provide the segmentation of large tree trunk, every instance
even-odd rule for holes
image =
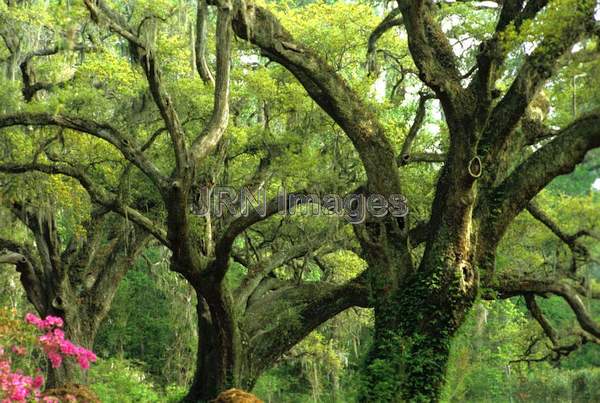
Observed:
[[[239,310],[234,314],[227,303],[208,304],[209,298],[199,298],[198,311],[199,340],[196,372],[193,384],[184,401],[191,402],[204,402],[214,398],[221,392],[232,387],[248,390],[252,390],[259,376],[276,362],[288,351],[319,325],[351,306],[367,306],[367,291],[361,276],[345,284],[309,283],[300,285],[279,280],[270,284],[278,283],[282,288],[271,288],[269,293],[258,293],[243,313]],[[229,298],[217,298],[216,301],[227,302]],[[291,306],[297,309],[293,312],[289,311]],[[227,295],[226,290],[222,290],[222,295]]]
[[[188,402],[205,402],[215,398],[219,393],[232,387],[243,388],[248,387],[241,373],[243,357],[237,322],[232,314],[231,307],[224,298],[218,297],[209,304],[206,299],[198,295],[197,313],[198,317],[198,344],[196,370],[192,385],[183,401]]]
[[[141,242],[134,246],[130,256],[123,259],[97,259],[94,263],[101,266],[104,270],[98,274],[92,287],[86,286],[84,278],[76,275],[79,268],[75,262],[65,269],[69,275],[61,281],[55,281],[49,289],[49,293],[44,303],[35,304],[39,314],[43,317],[50,315],[61,317],[64,323],[63,327],[65,338],[77,345],[93,351],[96,336],[100,325],[107,315],[120,282],[133,262],[133,258],[139,249]],[[49,366],[47,386],[53,388],[75,383],[83,384],[87,382],[85,373],[73,358],[67,357],[60,368],[53,368]]]
[[[33,253],[27,246],[11,241],[0,239],[0,245],[11,252],[11,263],[15,264],[28,299],[42,318],[51,315],[63,318],[65,337],[74,343],[91,350],[101,321],[106,317],[119,284],[148,238],[147,234],[125,221],[113,220],[104,212],[95,214],[85,224],[87,238],[72,237],[67,244],[61,244],[56,218],[50,209],[38,209],[26,204],[14,202],[10,207],[14,215],[28,227],[34,236],[37,253]],[[84,379],[78,365],[69,358],[64,360],[60,369],[49,366],[48,387],[58,387],[71,383],[81,383]]]
[[[368,357],[365,372],[365,384],[362,392],[361,401],[369,402],[376,401],[397,402],[404,401],[422,401],[427,402],[439,400],[447,365],[451,338],[463,322],[466,314],[473,304],[476,294],[477,282],[471,275],[472,271],[460,265],[440,260],[439,265],[429,270],[424,266],[395,292],[383,293],[374,296],[375,308],[375,328],[374,341]]]

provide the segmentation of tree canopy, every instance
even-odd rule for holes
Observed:
[[[275,386],[301,371],[314,401],[425,401],[503,398],[477,371],[482,367],[500,382],[520,388],[502,377],[503,366],[538,364],[537,377],[564,361],[574,371],[597,363],[600,326],[597,314],[600,223],[598,193],[591,188],[600,171],[599,49],[599,5],[593,0],[558,0],[343,2],[270,2],[243,0],[77,1],[6,0],[0,2],[0,142],[1,265],[15,268],[28,301],[39,314],[62,317],[68,337],[86,348],[99,347],[106,356],[139,359],[157,383],[177,386],[183,401],[208,401],[230,387],[259,391],[264,399],[291,400],[299,385]],[[263,208],[213,210],[214,196],[221,208],[222,186],[247,191]],[[83,381],[77,367],[47,368],[50,387]],[[335,214],[322,195],[338,195],[347,214]],[[572,384],[585,389],[577,374],[572,375]],[[123,374],[136,370],[119,362]],[[321,390],[323,382],[331,383],[333,392]],[[406,205],[401,214],[389,213]]]

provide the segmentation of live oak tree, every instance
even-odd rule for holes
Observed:
[[[48,83],[32,79],[44,64],[34,64],[34,58],[64,55],[68,65],[73,52],[81,58],[95,59],[96,53],[113,56],[114,44],[109,40],[103,50],[98,38],[112,36],[96,30],[93,24],[73,28],[84,40],[65,47],[56,45],[52,35],[44,38],[33,46],[45,46],[26,55],[20,63],[24,112],[2,116],[2,127],[26,126],[25,134],[40,130],[42,135],[53,135],[43,140],[38,152],[7,159],[0,171],[10,174],[33,172],[75,179],[86,191],[93,206],[104,214],[110,212],[120,217],[125,226],[135,225],[144,236],[150,236],[171,253],[171,269],[181,274],[195,289],[198,299],[198,344],[197,372],[187,400],[207,400],[232,384],[250,389],[260,374],[318,325],[351,305],[367,305],[361,277],[342,283],[305,281],[307,259],[315,260],[347,243],[335,235],[337,230],[328,223],[311,229],[312,223],[281,231],[283,220],[273,227],[256,229],[261,237],[246,235],[244,249],[233,244],[246,229],[275,215],[282,208],[278,197],[268,201],[266,216],[253,212],[247,216],[197,217],[192,213],[198,198],[198,187],[209,186],[231,174],[229,166],[237,156],[257,153],[256,145],[233,156],[232,150],[219,146],[229,115],[230,57],[233,34],[230,28],[230,12],[227,3],[220,6],[217,14],[217,67],[214,77],[214,107],[200,133],[189,138],[198,126],[188,128],[193,121],[204,119],[195,106],[180,108],[194,116],[182,121],[166,90],[155,58],[152,17],[141,17],[137,28],[104,3],[82,3],[75,13],[86,10],[101,29],[108,27],[128,43],[123,51],[137,67],[138,75],[109,71],[108,82],[98,81],[87,69],[92,65],[94,74],[107,74],[92,61],[79,66],[76,75],[64,77],[63,84]],[[202,4],[197,10],[197,34],[194,38],[195,68],[208,85],[213,81],[202,71],[203,20],[207,18]],[[249,189],[263,186],[273,159],[268,154],[259,159],[256,169],[240,181]],[[114,292],[124,268],[109,261],[91,261],[89,269],[118,274],[110,284]],[[64,317],[68,337],[75,326],[65,311],[77,308],[77,300],[59,300],[61,309],[52,311]],[[248,272],[234,287],[224,278],[233,260]],[[5,36],[18,42],[29,36],[13,26]],[[260,113],[265,132],[277,120],[270,117],[266,107]],[[140,69],[149,86],[128,87],[133,77],[139,77]],[[131,93],[141,88],[141,105],[137,101],[131,114]],[[100,238],[99,242],[126,248],[126,241]],[[73,286],[85,288],[87,279],[72,274]],[[99,294],[90,304],[110,305],[111,299]],[[83,133],[112,145],[124,159],[100,142],[82,138]],[[276,276],[272,272],[283,264],[291,268],[286,275]],[[94,95],[94,88],[113,98],[110,103]],[[82,160],[105,153],[96,163],[84,164]],[[90,219],[88,234],[102,227]],[[303,234],[308,239],[301,242],[285,239]],[[118,94],[111,94],[108,84],[117,83]],[[92,245],[83,243],[82,251],[94,253]],[[54,104],[65,113],[47,113]],[[28,281],[21,282],[30,293],[36,291]],[[301,122],[289,122],[288,129],[306,125]],[[94,340],[91,327],[86,334],[88,344]],[[97,117],[112,117],[114,124],[105,123]],[[280,153],[281,144],[272,145],[272,153]],[[77,267],[64,267],[64,273],[77,272]],[[71,382],[73,377],[64,377],[56,382]],[[262,238],[260,245],[252,245],[252,239]],[[24,133],[18,130],[9,134],[18,137]],[[103,317],[84,318],[94,323]],[[114,231],[126,239],[126,231]],[[130,68],[127,61],[116,67]],[[161,122],[155,130],[157,116]],[[301,257],[305,264],[294,261]],[[65,94],[74,90],[74,97]],[[124,121],[123,130],[117,122]],[[66,97],[66,106],[60,97]]]
[[[565,279],[494,278],[496,250],[509,225],[520,212],[531,206],[530,201],[555,177],[572,171],[589,150],[600,145],[597,113],[590,113],[555,131],[529,130],[525,124],[527,108],[573,46],[598,32],[594,15],[595,1],[557,3],[542,1],[505,1],[495,11],[498,15],[494,31],[481,41],[472,69],[466,75],[460,71],[457,57],[436,16],[443,4],[425,1],[401,1],[380,29],[403,25],[408,39],[408,45],[420,79],[433,92],[440,103],[448,129],[449,143],[444,155],[424,239],[411,238],[410,221],[390,219],[368,222],[356,231],[369,267],[370,295],[375,311],[375,339],[366,373],[368,386],[365,390],[365,400],[437,399],[443,379],[450,340],[482,287],[495,289],[502,295],[527,294],[531,296],[553,293],[567,299],[588,337],[597,338],[595,322],[590,319],[580,298],[581,293]],[[237,35],[259,46],[264,55],[286,67],[303,85],[308,93],[340,126],[352,141],[363,163],[367,177],[366,192],[387,195],[402,192],[402,183],[398,174],[396,154],[377,118],[340,76],[311,49],[307,48],[284,29],[273,14],[261,7],[249,5],[245,11],[236,14],[233,25]],[[556,22],[523,58],[516,71],[507,71],[504,65],[512,49],[511,38],[544,17]],[[411,252],[411,244],[424,242],[424,251],[416,263]],[[498,89],[496,83],[507,73],[512,80],[506,92]],[[581,234],[570,234],[563,239],[573,244]],[[532,154],[527,147],[541,143]],[[409,154],[400,156],[402,162],[411,159]]]
[[[364,371],[363,401],[437,400],[443,383],[450,342],[478,295],[491,299],[523,295],[532,314],[550,338],[556,355],[564,347],[536,304],[536,297],[553,294],[566,300],[578,320],[577,343],[598,342],[600,330],[581,299],[596,296],[582,282],[580,267],[588,255],[580,240],[595,235],[588,231],[565,232],[532,200],[556,177],[573,171],[589,151],[600,146],[599,115],[595,110],[557,127],[548,127],[531,111],[545,84],[581,56],[571,50],[599,40],[594,1],[505,0],[492,7],[475,2],[399,1],[377,27],[364,33],[364,44],[368,45],[367,66],[373,74],[383,69],[392,76],[416,75],[423,88],[415,119],[402,144],[396,144],[398,128],[388,122],[352,81],[356,76],[340,74],[336,61],[291,33],[267,7],[247,2],[198,2],[193,61],[202,80],[214,87],[214,105],[204,127],[192,133],[184,126],[161,72],[160,46],[154,39],[163,16],[150,14],[139,18],[137,26],[103,1],[84,0],[87,11],[102,33],[112,32],[125,43],[124,50],[142,70],[167,135],[175,166],[158,167],[135,138],[89,116],[78,116],[76,109],[58,113],[33,111],[0,116],[0,126],[55,126],[91,135],[112,144],[153,186],[167,215],[162,226],[158,217],[150,217],[82,172],[60,164],[35,163],[11,169],[37,170],[74,177],[81,183],[95,203],[129,219],[172,252],[172,269],[184,275],[198,294],[199,340],[197,375],[187,400],[203,400],[230,385],[251,387],[257,376],[317,325],[351,305],[372,306],[375,314],[374,342]],[[267,277],[273,265],[257,263],[233,294],[224,280],[235,254],[235,240],[263,218],[256,215],[227,219],[214,227],[210,219],[203,224],[203,246],[193,240],[189,200],[202,167],[223,143],[229,117],[230,68],[233,34],[258,48],[263,56],[287,69],[304,88],[309,97],[337,124],[354,146],[367,179],[358,190],[366,195],[407,195],[409,203],[417,198],[405,178],[412,163],[438,163],[440,167],[431,202],[423,221],[388,216],[353,227],[368,268],[360,277],[346,284],[287,282]],[[517,215],[526,210],[565,243],[574,256],[569,264],[548,277],[520,269],[495,271],[498,247]],[[459,56],[448,25],[455,26],[465,8],[489,23],[490,30],[469,38],[476,46]],[[438,147],[413,153],[430,99],[437,99],[445,121]],[[217,8],[215,73],[210,72],[205,56],[208,6]],[[399,41],[407,40],[410,62],[377,45],[392,30],[400,30]],[[300,323],[278,320],[292,305]],[[401,81],[391,91],[398,103],[405,88]],[[249,294],[256,293],[254,303],[245,305]],[[278,212],[274,203],[269,205],[269,216]],[[260,283],[270,291],[262,295]]]
[[[29,301],[41,316],[53,315],[63,317],[67,336],[79,345],[91,348],[100,325],[107,314],[120,281],[149,239],[148,234],[105,207],[91,206],[91,212],[82,207],[82,195],[72,181],[56,178],[48,179],[42,174],[31,174],[23,178],[3,177],[2,206],[14,219],[13,223],[4,223],[3,235],[0,239],[1,263],[12,265],[16,268]],[[58,54],[62,49],[57,45],[35,50],[28,49],[26,42],[32,33],[19,32],[18,27],[5,24],[0,31],[9,52],[5,84],[14,83],[16,72],[21,70],[22,94],[25,101],[30,102],[38,91],[50,89],[54,84],[35,81],[35,73],[31,65],[36,57]],[[4,137],[4,161],[11,161],[16,154],[32,155],[32,164],[2,163],[2,172],[13,174],[31,172],[39,158],[70,166],[73,171],[84,167],[73,154],[65,151],[65,134],[61,132],[41,133],[42,139],[39,144],[9,136]],[[48,385],[55,386],[80,380],[81,371],[68,362],[60,368],[48,368]],[[23,241],[14,237],[19,222],[28,232],[32,242]],[[88,158],[89,167],[103,163],[104,157]],[[44,173],[54,173],[47,164]],[[32,131],[32,136],[38,138],[39,133]]]
[[[31,232],[35,246],[1,238],[0,243],[3,253],[0,257],[0,263],[11,264],[15,266],[29,301],[41,316],[53,315],[63,317],[65,324],[65,331],[77,344],[91,348],[101,322],[106,316],[120,280],[132,264],[148,237],[132,225],[119,218],[110,217],[107,210],[96,210],[85,224],[86,235],[81,237],[74,236],[67,240],[62,240],[58,233],[58,222],[55,213],[43,207],[37,208],[17,202],[12,202],[9,207],[14,214]],[[69,362],[60,368],[49,368],[48,385],[60,385],[66,382],[76,382],[81,372]]]

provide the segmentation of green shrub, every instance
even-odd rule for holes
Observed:
[[[99,359],[96,365],[90,370],[88,380],[92,389],[104,403],[164,402],[147,375],[134,363],[125,359],[113,358],[108,359]]]

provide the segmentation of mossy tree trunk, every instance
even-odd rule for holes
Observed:
[[[385,299],[385,303],[375,307],[375,331],[373,344],[369,353],[365,369],[365,382],[361,395],[361,401],[369,402],[374,401],[421,401],[426,402],[439,400],[443,385],[452,337],[463,321],[466,313],[474,301],[474,289],[465,290],[459,275],[454,274],[454,270],[462,270],[445,267],[433,276],[416,276],[400,291]],[[452,284],[447,289],[445,284]]]
[[[31,232],[36,241],[35,248],[0,238],[0,248],[9,250],[28,299],[42,318],[51,315],[63,318],[65,337],[77,344],[89,349],[93,349],[95,337],[102,320],[106,317],[120,281],[132,265],[148,237],[145,233],[117,217],[109,216],[105,210],[96,214],[85,224],[86,236],[81,238],[74,236],[69,242],[63,243],[58,236],[56,219],[53,213],[21,203],[14,203],[11,207],[13,213]],[[82,381],[81,372],[76,364],[67,359],[60,368],[49,368],[47,386],[54,387]]]
[[[214,398],[222,391],[234,387],[250,391],[262,373],[268,369],[296,344],[317,327],[340,312],[352,306],[367,306],[367,290],[363,279],[359,278],[345,284],[309,283],[298,286],[292,282],[267,278],[254,286],[248,296],[248,289],[241,287],[230,293],[223,287],[219,294],[232,296],[224,298],[219,297],[219,301],[231,301],[226,303],[209,304],[207,294],[199,294],[198,313],[198,341],[197,364],[192,386],[184,400],[188,402],[204,402]],[[213,292],[213,299],[218,294]]]
[[[230,322],[235,326],[234,331],[238,332],[237,325],[232,319],[230,313],[226,314],[229,320],[225,321],[216,318],[218,313],[212,312],[205,299],[200,296],[197,306],[198,322],[198,344],[196,369],[192,385],[184,401],[188,402],[207,401],[214,398],[221,392],[233,387],[242,387],[243,383],[239,369],[242,363],[241,346],[239,339],[223,328],[223,322]]]

